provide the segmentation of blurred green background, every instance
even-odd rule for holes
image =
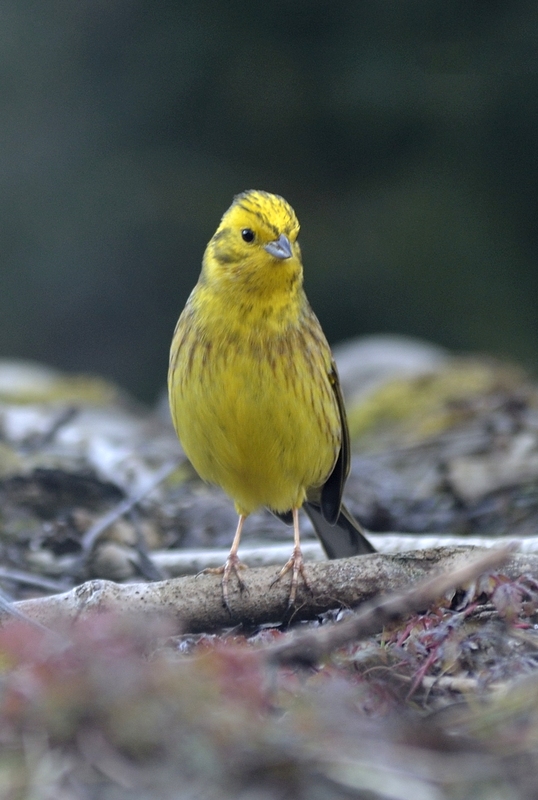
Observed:
[[[538,269],[538,4],[534,2],[473,2],[469,0],[378,0],[346,2],[315,0],[218,1],[100,0],[0,0],[0,153],[0,232],[2,247],[0,310],[0,356],[32,358],[69,370],[93,371],[114,379],[143,399],[152,400],[165,381],[169,341],[178,314],[196,280],[203,249],[235,192],[256,187],[283,194],[299,213],[308,294],[332,343],[353,335],[388,331],[419,335],[458,350],[480,350],[514,358],[535,369],[538,346]]]

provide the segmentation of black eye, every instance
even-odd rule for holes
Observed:
[[[247,228],[246,228],[241,231],[241,234],[242,238],[245,242],[249,243],[253,242],[255,238],[255,234],[254,233],[251,229]]]

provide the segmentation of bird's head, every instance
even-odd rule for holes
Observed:
[[[295,213],[289,204],[280,196],[257,190],[248,190],[236,196],[231,206],[223,216],[220,225],[208,245],[204,258],[204,271],[206,279],[239,282],[260,288],[279,285],[293,279],[297,282],[302,276],[301,254],[297,239],[300,227]]]

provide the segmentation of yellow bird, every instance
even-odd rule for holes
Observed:
[[[341,501],[342,493],[349,470],[349,440],[345,412],[336,369],[326,338],[304,292],[301,253],[297,239],[300,225],[292,208],[281,196],[251,189],[236,196],[205,251],[201,274],[178,321],[171,346],[168,385],[173,423],[186,454],[203,480],[220,486],[234,500],[239,519],[231,550],[221,572],[224,605],[228,606],[228,581],[233,572],[240,585],[238,549],[244,520],[250,513],[265,506],[294,526],[294,550],[278,577],[292,571],[289,604],[295,600],[299,575],[305,580],[301,550],[298,509],[304,507],[329,558],[345,557],[375,551]]]

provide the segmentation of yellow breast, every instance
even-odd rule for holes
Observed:
[[[223,488],[234,499],[238,513],[247,514],[262,506],[281,512],[302,505],[307,488],[321,485],[332,470],[339,450],[341,433],[339,411],[329,377],[331,359],[329,349],[318,322],[307,304],[296,325],[275,324],[274,315],[267,315],[264,325],[258,320],[254,328],[248,318],[233,325],[221,315],[202,314],[192,299],[180,318],[173,343],[170,370],[170,394],[172,413],[178,435],[187,455],[202,478]]]

